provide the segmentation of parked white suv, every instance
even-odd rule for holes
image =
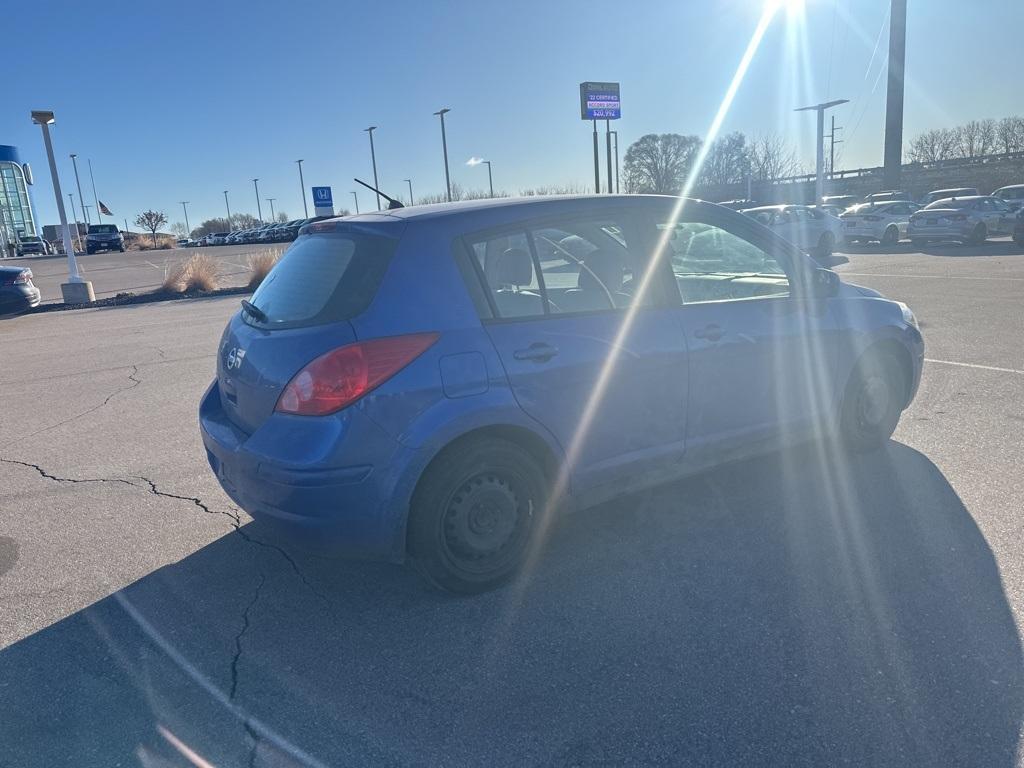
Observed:
[[[801,249],[819,258],[830,256],[836,244],[842,236],[842,225],[839,219],[821,210],[801,205],[774,205],[747,209],[741,212],[769,227],[778,234]]]

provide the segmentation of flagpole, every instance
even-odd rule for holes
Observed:
[[[94,195],[94,201],[96,204],[96,209],[98,221],[102,222],[102,213],[99,208],[98,199],[96,192],[95,184],[92,167],[91,160],[89,158],[88,163],[92,188]]]

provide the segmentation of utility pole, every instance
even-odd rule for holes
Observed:
[[[300,189],[302,193],[302,197],[304,214],[304,218],[308,218],[308,210],[303,177],[302,166],[304,160],[300,159],[295,161],[298,165],[300,180]]]
[[[829,134],[830,146],[829,179],[834,178],[835,170],[834,164],[835,162],[835,144],[843,143],[842,140],[837,141],[835,137],[836,136],[836,132],[842,130],[842,127],[836,127],[835,122],[835,116],[834,113],[831,117],[831,133]]]
[[[448,202],[452,202],[452,192],[449,169],[444,115],[451,111],[449,108],[443,108],[433,114],[440,117],[443,152],[446,184],[446,198]]]
[[[817,119],[816,142],[816,170],[815,205],[821,204],[821,200],[824,194],[824,113],[827,109],[849,102],[845,99],[840,99],[814,105],[799,108],[793,111],[815,111]]]
[[[258,218],[261,224],[264,223],[262,219],[262,215],[259,195],[258,188],[258,178],[252,179],[254,185],[255,193],[258,211]],[[230,221],[229,223],[229,229],[230,227]]]
[[[275,214],[274,203],[277,198],[265,198],[270,203],[271,211],[271,220],[272,222],[276,220]]]
[[[227,215],[228,229],[231,230],[231,215],[230,208],[228,200],[228,189],[223,191],[227,211]]]
[[[371,157],[374,180],[374,185],[375,191],[379,189],[379,186],[375,156],[375,151],[373,137],[373,131],[377,129],[377,126],[371,126],[364,129],[363,130],[369,134],[369,139],[371,151]],[[381,210],[381,203],[380,194],[376,192],[377,206],[377,211]]]
[[[360,213],[359,208],[357,192],[355,191],[351,191],[354,201],[356,215]]]
[[[409,192],[410,206],[414,205],[413,192],[412,190],[411,179],[403,179],[408,184]]]
[[[189,201],[180,201],[181,206],[182,204],[184,214],[186,229],[187,230],[186,237],[189,237],[191,232],[188,219],[187,212],[187,205]],[[230,229],[230,223],[229,226]]]
[[[890,11],[890,34],[889,38],[884,152],[884,182],[887,189],[898,189],[901,184],[904,101],[904,82],[906,39],[906,20],[907,0],[891,0]]]

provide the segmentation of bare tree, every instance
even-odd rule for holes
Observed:
[[[173,234],[180,238],[188,237],[189,233],[188,229],[183,222],[175,222],[170,227],[172,234]]]
[[[991,119],[984,120],[971,120],[955,128],[956,143],[959,157],[970,158],[983,156],[991,153],[996,141],[996,122]]]
[[[591,190],[585,184],[575,182],[567,184],[542,186],[520,190],[519,195],[524,197],[537,196],[562,195],[577,195],[586,194]]]
[[[907,157],[909,161],[927,163],[949,159],[957,155],[958,138],[954,129],[939,128],[926,131],[919,134],[912,139],[907,150]]]
[[[148,210],[141,213],[135,218],[134,223],[138,226],[150,232],[154,247],[156,246],[156,232],[162,227],[167,224],[168,220],[164,213],[151,210]]]
[[[246,213],[236,213],[231,215],[230,223],[227,219],[214,219],[209,221],[219,222],[216,227],[202,234],[208,234],[209,232],[232,231],[251,228],[262,224],[262,222],[253,215]]]
[[[770,133],[752,141],[749,146],[748,154],[753,178],[764,181],[773,181],[797,175],[801,168],[794,149],[786,143],[784,139],[776,134]]]
[[[669,133],[645,135],[632,144],[626,151],[623,166],[624,185],[627,193],[645,193],[678,194],[683,187],[702,142],[698,136]]]
[[[275,221],[279,223],[286,223],[291,220],[287,213],[283,211],[279,211],[276,215]]]
[[[751,171],[751,161],[745,135],[739,131],[721,137],[713,143],[708,152],[701,170],[700,181],[702,185],[716,186],[742,182]]]
[[[998,150],[1005,154],[1024,151],[1024,117],[1016,116],[1009,116],[1001,119],[996,126],[996,139]]]

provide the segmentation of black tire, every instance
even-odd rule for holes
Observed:
[[[526,559],[548,500],[548,482],[540,465],[531,454],[516,444],[499,438],[483,438],[462,443],[446,450],[433,461],[420,480],[411,504],[407,543],[409,561],[427,580],[440,589],[461,594],[474,594],[493,589],[513,576]]]
[[[893,245],[899,243],[899,228],[895,225],[890,225],[885,230],[880,241],[882,245]]]
[[[890,352],[868,352],[858,363],[848,381],[841,406],[840,429],[843,441],[847,447],[856,452],[868,452],[882,447],[894,432],[905,404],[906,390],[905,374],[898,360]]]
[[[118,248],[119,252],[123,253],[125,252],[125,248],[123,247]]]
[[[987,229],[984,223],[980,222],[974,227],[970,236],[967,241],[969,244],[976,245],[984,243],[988,236]]]
[[[834,235],[830,232],[825,232],[820,236],[816,251],[816,256],[825,258],[830,257],[832,254],[835,243]]]

